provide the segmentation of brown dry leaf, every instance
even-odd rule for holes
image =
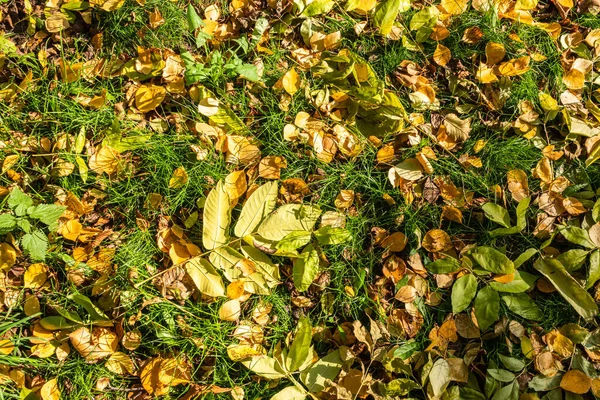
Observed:
[[[226,159],[228,163],[240,163],[244,165],[249,165],[259,160],[261,154],[260,150],[249,138],[241,136],[229,135],[226,140],[227,146],[227,152]]]
[[[106,328],[100,327],[94,327],[91,332],[87,327],[81,327],[69,334],[69,338],[74,348],[87,360],[93,362],[107,357],[114,353],[118,345],[118,337],[114,332]]]
[[[137,329],[133,330],[125,333],[121,341],[122,346],[126,349],[132,351],[136,349],[140,346],[142,338],[142,333]]]
[[[281,156],[266,156],[260,161],[259,166],[259,176],[266,179],[280,179],[281,169],[288,167],[287,166],[287,161]]]
[[[45,382],[42,386],[39,393],[42,400],[59,400],[61,394],[58,385],[57,379],[55,378]]]
[[[450,49],[446,47],[439,43],[438,43],[435,52],[434,50],[433,58],[434,62],[441,66],[445,66],[450,60],[452,56],[451,53]]]
[[[490,66],[494,65],[501,61],[505,56],[506,53],[504,45],[500,43],[488,42],[485,49],[486,55],[486,64]]]
[[[463,120],[459,118],[455,113],[446,114],[443,124],[446,130],[447,135],[453,139],[458,142],[467,140],[470,134],[471,130],[471,117]]]
[[[120,154],[117,150],[107,146],[103,146],[103,147],[97,150],[95,154],[90,157],[89,162],[89,168],[93,171],[98,174],[106,173],[107,175],[111,175],[117,171],[119,166]]]
[[[587,393],[590,389],[592,384],[592,379],[582,372],[578,370],[568,370],[563,376],[560,383],[560,387],[566,391],[578,394],[583,394]]]
[[[175,189],[179,189],[186,185],[188,182],[188,175],[184,167],[182,166],[183,167],[178,167],[173,173],[169,181],[169,188]]]
[[[138,110],[143,113],[146,113],[155,109],[162,103],[166,95],[166,91],[165,87],[152,84],[146,85],[141,85],[137,90],[135,94],[135,105]]]
[[[24,288],[34,289],[38,289],[43,286],[47,279],[48,266],[42,263],[37,263],[29,266],[25,272],[23,277],[24,283]]]
[[[541,179],[545,183],[551,183],[554,179],[554,172],[551,163],[549,159],[544,156],[538,163],[535,168],[532,172],[532,175],[536,178]]]
[[[440,229],[432,229],[426,233],[422,241],[422,245],[427,251],[435,253],[439,252],[443,252],[448,250],[452,248],[453,246],[450,236],[444,231]]]
[[[562,204],[566,211],[571,215],[576,216],[584,213],[588,211],[587,210],[583,204],[582,205],[581,201],[574,197],[568,197],[563,199]]]
[[[400,252],[406,247],[408,240],[404,234],[400,232],[395,232],[386,237],[381,243],[381,246],[389,251],[394,252]]]
[[[512,170],[507,173],[508,189],[511,193],[512,197],[517,201],[520,201],[525,198],[529,196],[530,193],[528,185],[527,176],[525,172],[521,170]]]
[[[346,210],[351,207],[354,201],[355,197],[355,192],[352,190],[341,190],[339,194],[337,195],[335,200],[334,203],[336,207],[340,210]]]
[[[282,87],[288,94],[293,95],[300,89],[301,81],[300,75],[297,72],[293,66],[290,70],[285,73],[281,80]]]

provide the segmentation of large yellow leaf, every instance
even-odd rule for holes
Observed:
[[[235,236],[240,237],[240,238],[253,233],[256,228],[269,213],[274,209],[276,202],[278,185],[276,181],[264,184],[253,192],[246,201],[243,207],[239,218],[235,226],[234,231]]]
[[[285,204],[277,209],[262,222],[258,229],[257,233],[262,237],[268,240],[274,241],[278,241],[282,239],[288,234],[294,231],[311,231],[321,213],[321,209],[316,206],[305,204]]]
[[[39,393],[42,400],[60,400],[60,391],[58,387],[57,381],[55,378],[45,382],[41,388]]]
[[[37,263],[29,266],[24,274],[24,288],[36,289],[42,287],[47,280],[47,276],[48,266],[42,263]]]
[[[443,0],[440,4],[448,13],[454,15],[458,15],[464,13],[468,9],[468,5],[469,1],[467,0]]]
[[[187,262],[185,266],[187,272],[200,292],[203,294],[213,297],[225,296],[225,287],[221,277],[213,266],[206,260],[200,257],[194,257]]]
[[[143,85],[138,88],[135,94],[135,103],[136,107],[140,112],[145,113],[151,111],[155,109],[161,104],[164,99],[166,95],[166,89],[161,86],[150,84],[148,85]]]
[[[224,188],[223,184],[220,180],[216,186],[208,195],[205,204],[203,214],[203,237],[202,239],[205,249],[212,250],[227,244],[228,238],[227,232],[230,222],[230,200],[228,195]]]
[[[282,85],[284,89],[288,94],[293,95],[300,89],[301,80],[300,76],[297,72],[293,66],[289,71],[286,72],[282,78]]]

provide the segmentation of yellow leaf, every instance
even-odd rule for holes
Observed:
[[[299,75],[293,66],[289,71],[286,72],[282,78],[282,85],[284,89],[288,94],[293,95],[300,89],[301,79]]]
[[[563,376],[560,383],[560,387],[565,390],[577,394],[585,394],[591,389],[592,379],[582,372],[578,370],[568,370]]]
[[[433,55],[433,59],[438,65],[443,66],[444,66],[450,61],[451,57],[451,50],[446,47],[439,43],[438,43],[435,51]]]
[[[191,367],[186,360],[179,358],[166,358],[160,363],[159,380],[161,384],[169,386],[174,386],[187,383],[191,380]]]
[[[15,347],[11,340],[7,339],[4,339],[0,340],[0,354],[8,355],[11,354]]]
[[[469,1],[467,0],[441,0],[440,6],[444,8],[449,14],[454,15],[458,15],[464,13],[468,9],[468,5]]]
[[[562,80],[565,85],[568,89],[575,90],[579,90],[584,88],[585,82],[585,74],[582,72],[574,68],[572,68],[563,75]]]
[[[486,64],[491,66],[499,62],[504,58],[506,53],[504,45],[500,43],[488,42],[485,49],[486,55]]]
[[[162,103],[165,98],[166,94],[166,89],[161,86],[150,84],[146,85],[141,85],[137,90],[135,94],[135,104],[137,109],[142,113],[146,113],[155,109]]]
[[[117,171],[119,164],[119,160],[120,156],[119,152],[115,149],[107,146],[102,146],[95,154],[90,157],[89,162],[89,166],[91,170],[98,174],[107,173],[105,174],[110,175]]]
[[[107,328],[99,327],[94,327],[91,332],[87,327],[82,327],[70,333],[69,337],[74,348],[84,357],[89,361],[96,361],[109,356],[115,352],[118,344],[118,338],[116,334]]]
[[[337,195],[335,200],[334,203],[337,209],[344,210],[349,209],[350,207],[354,201],[355,197],[355,192],[352,190],[341,190],[339,194]]]
[[[42,263],[37,263],[29,266],[24,274],[24,288],[37,289],[43,286],[47,279],[48,266]]]
[[[2,165],[2,173],[4,173],[9,170],[14,166],[15,166],[18,161],[20,157],[18,154],[13,154],[5,157],[3,162]]]
[[[30,294],[26,296],[24,304],[24,311],[27,316],[31,316],[36,314],[40,312],[40,304],[38,299],[37,296],[33,295],[34,294]]]
[[[453,246],[450,236],[444,231],[440,229],[433,229],[428,231],[424,237],[422,242],[422,246],[429,252],[441,252],[446,251],[452,248]]]
[[[242,170],[231,172],[225,179],[224,182],[224,189],[227,193],[230,201],[234,201],[241,197],[245,193],[247,189],[247,184],[246,173]]]
[[[501,75],[508,76],[516,76],[521,75],[529,71],[530,56],[525,56],[517,59],[512,59],[499,65],[498,71]]]
[[[188,183],[188,175],[184,167],[178,167],[173,173],[173,174],[169,181],[169,188],[176,189],[182,188],[184,186]]]
[[[154,11],[149,14],[149,24],[151,29],[155,29],[164,24],[165,20],[160,12],[156,7]]]
[[[388,236],[381,242],[381,246],[389,251],[394,252],[401,252],[406,246],[408,242],[407,236],[400,232],[395,232]]]
[[[160,365],[162,361],[161,357],[157,357],[152,359],[144,366],[140,372],[140,379],[143,387],[149,394],[153,394],[156,396],[165,395],[168,391],[168,386],[161,383],[160,378],[159,380]]]
[[[120,352],[114,352],[109,358],[106,362],[105,367],[112,372],[120,375],[133,374],[134,369],[134,365],[132,360],[130,356],[124,353]]]
[[[515,9],[518,10],[530,10],[534,9],[537,5],[538,4],[538,0],[517,0],[515,5]]]
[[[62,226],[61,233],[66,240],[76,241],[81,233],[83,228],[80,222],[76,218],[68,221]]]
[[[16,250],[10,244],[2,242],[4,243],[0,243],[0,271],[9,270],[15,264],[17,256]]]
[[[219,319],[226,321],[236,321],[240,318],[241,312],[241,308],[239,299],[233,299],[226,302],[220,307],[219,312]]]
[[[260,161],[259,166],[259,176],[266,179],[279,179],[281,170],[282,169],[287,167],[287,163],[284,157],[278,156],[266,156]]]
[[[40,343],[33,346],[32,345],[31,351],[31,355],[34,356],[41,358],[48,358],[54,355],[56,348],[49,340],[48,342]]]
[[[40,390],[40,396],[42,400],[60,400],[60,390],[59,390],[57,381],[55,378],[50,380],[46,381]]]
[[[206,260],[199,257],[194,257],[185,264],[186,271],[191,278],[197,288],[202,294],[213,297],[225,296],[225,287],[221,277],[214,267]]]
[[[221,180],[220,180],[207,196],[203,212],[203,232],[202,241],[206,250],[213,250],[226,244],[228,240],[228,229],[231,219],[230,200],[228,195]]]

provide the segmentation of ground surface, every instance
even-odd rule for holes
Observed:
[[[1,399],[138,399],[149,398],[266,399],[571,399],[600,397],[600,333],[597,326],[600,268],[600,7],[598,0],[493,0],[424,2],[403,0],[225,1],[107,0],[77,1],[0,0],[0,384]]]

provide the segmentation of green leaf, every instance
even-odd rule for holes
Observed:
[[[467,387],[460,387],[460,395],[459,399],[462,400],[486,400],[486,398],[484,394],[478,389],[477,390]]]
[[[540,321],[544,319],[544,315],[540,309],[537,305],[527,294],[523,293],[516,293],[512,294],[503,295],[502,299],[510,310],[516,314],[526,319],[536,321]]]
[[[16,222],[18,227],[26,233],[31,233],[32,227],[30,220],[27,218],[18,218]]]
[[[250,81],[255,82],[259,82],[260,78],[258,74],[258,70],[256,66],[252,64],[242,64],[237,66],[235,71],[242,77]]]
[[[261,186],[251,194],[244,204],[238,220],[235,226],[234,231],[235,236],[240,238],[253,233],[259,224],[263,221],[266,216],[272,212],[275,207],[278,190],[277,181],[272,181]]]
[[[534,255],[537,253],[537,249],[533,248],[530,248],[525,251],[519,255],[519,257],[515,260],[513,262],[515,269],[519,268],[522,265]]]
[[[335,5],[335,1],[331,0],[315,0],[305,8],[301,14],[302,17],[312,17],[314,16],[328,13]]]
[[[40,325],[45,329],[50,331],[66,329],[69,329],[79,325],[80,324],[70,322],[62,316],[48,316],[50,317],[45,317],[40,320]]]
[[[408,395],[410,391],[421,388],[413,379],[405,378],[400,378],[392,380],[385,385],[385,396],[404,396]]]
[[[469,305],[475,296],[477,291],[477,280],[475,276],[470,274],[458,278],[452,287],[451,300],[453,313],[457,314],[466,309]]]
[[[505,208],[498,205],[494,203],[488,202],[483,205],[482,208],[487,218],[505,227],[506,228],[510,228],[510,217],[508,212]]]
[[[308,245],[302,252],[300,257],[293,260],[293,278],[295,287],[302,292],[308,289],[315,278],[319,270],[319,256],[317,251],[312,245]]]
[[[592,217],[595,223],[596,222],[600,222],[600,198],[598,199],[597,199],[593,207],[592,212]]]
[[[499,358],[502,364],[509,370],[515,372],[519,372],[523,370],[525,368],[526,364],[521,360],[513,357],[509,357],[501,354],[499,354]]]
[[[323,226],[313,233],[321,246],[330,245],[335,245],[340,244],[346,242],[350,240],[352,236],[348,230],[343,228],[327,226]]]
[[[490,287],[499,292],[516,293],[521,293],[530,290],[538,277],[529,273],[516,271],[514,277],[513,281],[506,283],[502,283],[493,281],[489,282]]]
[[[556,258],[565,268],[568,272],[572,272],[577,270],[582,267],[590,251],[579,249],[572,249],[560,254]]]
[[[527,210],[529,206],[531,201],[531,197],[526,197],[519,202],[516,210],[517,222],[516,226],[518,227],[519,231],[523,231],[527,226]]]
[[[488,328],[499,319],[500,301],[500,296],[496,291],[489,287],[484,287],[477,293],[474,304],[475,314],[479,326],[482,331]]]
[[[509,274],[514,272],[515,268],[513,262],[500,252],[491,247],[483,246],[478,246],[469,252],[469,255],[484,269],[493,273],[500,274]]]
[[[24,193],[18,188],[14,188],[10,193],[7,200],[8,206],[14,211],[17,216],[22,216],[26,215],[27,209],[33,205],[33,199],[28,196]]]
[[[112,327],[114,325],[109,318],[86,296],[79,293],[76,293],[68,296],[68,298],[72,300],[76,303],[81,306],[87,311],[91,318],[92,323],[95,325]]]
[[[0,216],[0,234],[5,234],[12,231],[16,226],[17,218],[12,215],[13,214],[6,213],[1,215]]]
[[[385,36],[390,33],[396,18],[398,14],[401,1],[399,0],[383,0],[377,4],[377,5],[373,19],[374,24],[380,29],[381,35]]]
[[[298,327],[287,356],[286,363],[288,372],[294,372],[303,364],[310,353],[312,351],[310,346],[312,339],[312,328],[308,317],[301,317],[298,323]]]
[[[340,357],[339,350],[335,350],[319,360],[299,376],[301,380],[311,393],[315,393],[320,392],[325,389],[327,380],[335,381],[335,379],[338,375],[342,367],[343,363]]]
[[[597,247],[591,240],[587,231],[581,228],[573,226],[566,226],[559,229],[560,233],[569,241],[587,248],[594,249]]]
[[[496,392],[492,398],[492,400],[518,400],[519,396],[519,386],[516,380],[513,380],[513,382],[503,387]]]
[[[287,235],[276,244],[276,249],[286,252],[291,252],[297,250],[297,249],[306,245],[310,242],[311,238],[311,233],[306,231],[293,231]]]
[[[242,364],[252,371],[258,375],[267,379],[279,379],[284,378],[286,374],[281,367],[276,359],[267,356],[261,355],[263,356],[256,356],[249,358],[251,359],[241,361]]]
[[[315,224],[321,213],[321,209],[316,206],[305,204],[285,204],[277,209],[263,220],[258,228],[257,233],[262,237],[268,240],[274,241],[278,241],[282,239],[291,232],[303,230],[311,232]]]
[[[436,274],[443,274],[452,273],[458,271],[461,267],[461,263],[456,259],[451,257],[447,257],[442,259],[442,258],[425,265],[426,269],[431,273]]]
[[[536,391],[549,391],[560,387],[560,383],[562,379],[563,373],[559,373],[552,377],[547,377],[543,375],[538,375],[534,376],[528,384],[529,388]]]
[[[37,261],[42,261],[45,259],[46,253],[48,246],[48,240],[45,234],[40,230],[36,230],[31,233],[24,234],[21,240],[21,245],[26,254],[30,256],[32,260]]]
[[[57,221],[63,213],[66,207],[52,204],[41,204],[37,206],[29,213],[29,217],[40,220],[42,223],[46,224],[51,231],[55,231],[58,227]]]
[[[511,372],[503,369],[491,368],[487,368],[487,372],[490,376],[499,381],[502,382],[506,383],[511,382],[515,379],[515,375]]]
[[[186,16],[188,25],[188,29],[192,32],[198,28],[204,26],[204,22],[203,22],[201,17],[199,16],[194,8],[191,3],[189,3],[187,9]]]
[[[273,396],[272,396],[270,400],[303,400],[307,397],[307,393],[303,390],[295,386],[290,386],[283,389],[277,393]]]
[[[71,321],[79,324],[83,324],[83,321],[77,312],[73,312],[66,309],[55,304],[53,304],[53,308],[63,317]]]
[[[206,260],[200,257],[195,257],[186,262],[185,268],[200,293],[213,297],[225,296],[225,288],[221,277],[212,265]]]
[[[228,236],[227,232],[230,222],[231,217],[230,212],[230,200],[228,194],[224,189],[222,181],[219,181],[214,189],[212,189],[207,197],[203,212],[203,232],[202,241],[206,250],[213,250],[228,243]]]
[[[590,289],[600,278],[600,250],[596,250],[591,253],[589,261],[589,270],[585,288]]]
[[[593,319],[598,313],[598,307],[591,295],[582,287],[576,281],[565,269],[563,265],[556,259],[545,259],[540,257],[534,264],[534,267],[546,277],[556,288],[559,292],[573,307],[584,319],[589,320]]]

